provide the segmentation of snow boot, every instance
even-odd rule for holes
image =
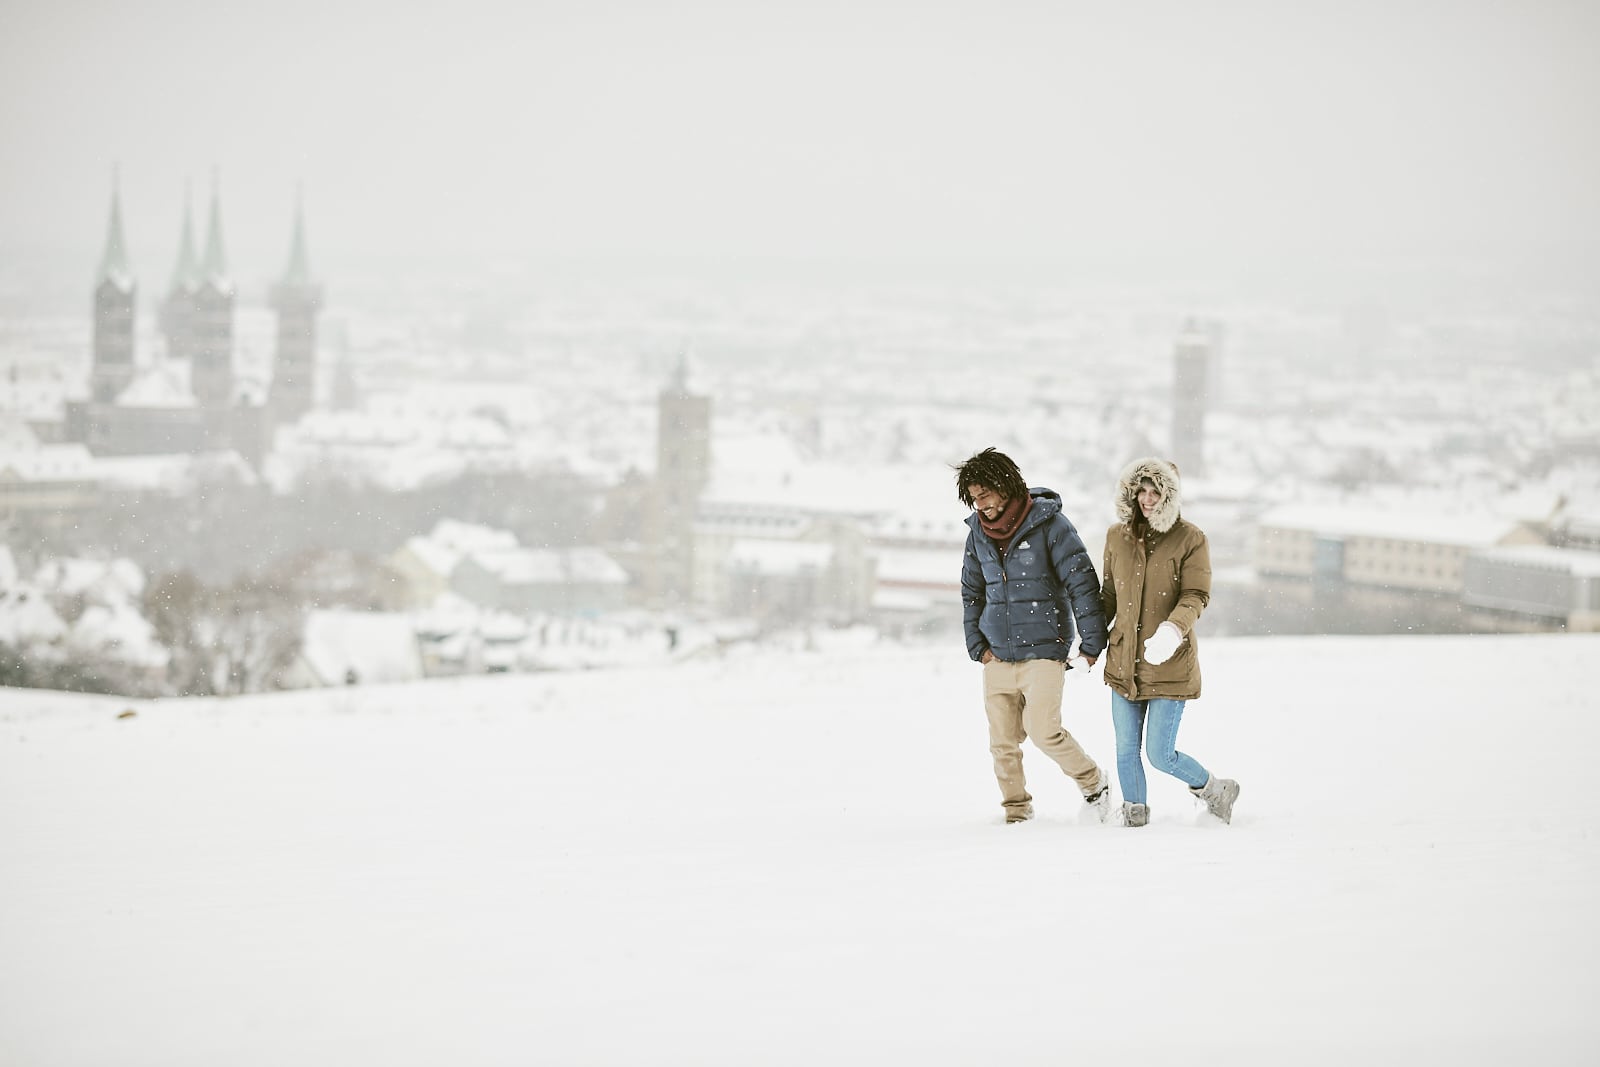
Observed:
[[[1015,806],[1005,806],[1005,824],[1011,824],[1022,823],[1030,820],[1035,816],[1031,802]]]
[[[1096,790],[1085,795],[1084,799],[1094,817],[1101,823],[1106,823],[1109,814],[1111,795],[1109,781],[1102,769],[1098,786]]]
[[[1146,804],[1141,804],[1124,802],[1121,806],[1122,825],[1130,827],[1139,827],[1147,825],[1148,819],[1148,808]]]
[[[1240,792],[1239,784],[1235,780],[1225,779],[1217,779],[1213,774],[1204,785],[1197,788],[1191,787],[1190,792],[1197,798],[1205,802],[1210,813],[1220,819],[1226,824],[1231,824],[1231,815],[1234,803]]]

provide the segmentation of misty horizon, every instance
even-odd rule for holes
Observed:
[[[1173,3],[1108,14],[1083,5],[784,7],[699,3],[667,13],[642,4],[279,5],[270,10],[170,2],[134,9],[13,3],[0,52],[0,279],[60,292],[85,283],[101,253],[116,172],[130,256],[145,299],[163,287],[175,263],[186,188],[202,228],[217,175],[231,271],[246,298],[286,266],[297,192],[303,188],[312,267],[322,278],[416,274],[601,278],[685,274],[713,280],[800,277],[1269,282],[1289,271],[1367,296],[1387,278],[1454,270],[1590,293],[1600,245],[1600,125],[1592,120],[1600,82],[1588,52],[1600,35],[1600,12],[1574,5],[1226,5],[1201,11]]]

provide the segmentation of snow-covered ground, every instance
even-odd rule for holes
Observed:
[[[1001,826],[974,666],[955,648],[850,647],[789,654],[757,652],[666,668],[478,678],[216,700],[144,702],[0,689],[0,1063],[21,1065],[692,1064],[1593,1063],[1600,1032],[1600,801],[1591,764],[1600,748],[1599,636],[1214,639],[1204,649],[1208,695],[1187,713],[1180,746],[1244,786],[1232,827],[1209,822],[1175,781],[1151,775],[1152,825],[1139,831],[1084,822],[1071,784],[1030,746],[1026,760],[1039,819]],[[1097,676],[1068,679],[1067,722],[1098,760],[1113,760],[1107,695]]]

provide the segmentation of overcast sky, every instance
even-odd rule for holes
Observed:
[[[10,270],[39,252],[95,263],[103,240],[113,164],[119,165],[128,240],[146,293],[163,287],[174,263],[184,182],[193,181],[199,222],[216,166],[236,277],[269,278],[285,265],[296,183],[305,183],[313,262],[320,272],[364,258],[467,264],[503,259],[956,262],[1362,259],[1447,255],[1568,256],[1600,248],[1600,4],[1581,2],[1314,3],[830,2],[726,2],[418,3],[0,0],[0,253]]]

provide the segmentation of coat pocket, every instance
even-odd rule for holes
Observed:
[[[1158,665],[1144,663],[1139,672],[1141,679],[1147,679],[1149,684],[1194,686],[1198,675],[1198,660],[1192,637],[1186,637],[1169,659]]]

